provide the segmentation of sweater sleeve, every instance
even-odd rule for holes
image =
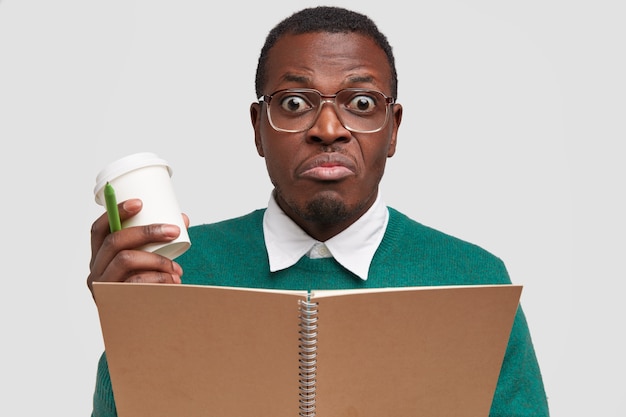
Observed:
[[[95,390],[93,400],[93,408],[91,417],[117,417],[117,413],[112,388],[106,355],[104,352],[99,361],[98,366]]]
[[[527,324],[522,308],[519,306],[514,322],[501,370],[490,413],[490,417],[548,417],[549,413],[542,378]]]

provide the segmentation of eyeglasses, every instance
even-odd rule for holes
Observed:
[[[332,95],[325,95],[314,89],[306,89],[286,89],[277,91],[269,95],[264,95],[258,99],[260,103],[265,102],[270,125],[277,131],[291,133],[301,132],[310,129],[316,122],[324,103],[332,103],[338,118],[345,128],[355,133],[373,133],[382,130],[389,118],[389,106],[394,103],[395,99],[375,90],[356,88],[343,89]]]

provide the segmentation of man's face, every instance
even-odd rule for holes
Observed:
[[[324,104],[317,120],[308,130],[296,133],[279,132],[269,124],[265,104],[253,103],[250,109],[258,154],[265,158],[268,172],[275,189],[276,200],[285,213],[317,240],[326,240],[343,230],[359,218],[375,201],[387,159],[395,153],[397,131],[401,120],[402,109],[399,104],[392,105],[388,121],[382,130],[374,133],[353,133],[342,125],[332,104]],[[319,90],[322,94],[331,95],[344,88],[366,88],[390,95],[391,74],[386,55],[370,38],[359,34],[331,33],[324,32],[282,36],[270,51],[266,69],[267,77],[264,93],[269,95],[278,90],[296,88],[309,88]]]

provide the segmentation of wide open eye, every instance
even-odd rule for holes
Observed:
[[[344,107],[348,110],[354,113],[361,115],[369,115],[374,113],[378,110],[377,105],[378,100],[374,95],[366,93],[362,93],[353,94],[345,103]]]
[[[291,92],[292,93],[286,93],[278,97],[278,102],[280,106],[281,111],[289,114],[293,114],[302,113],[310,110],[314,107],[309,100],[305,95]]]

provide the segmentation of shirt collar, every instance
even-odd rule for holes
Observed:
[[[269,258],[270,270],[273,272],[291,267],[303,256],[322,257],[326,254],[333,257],[344,267],[362,279],[366,281],[372,259],[384,235],[388,221],[389,213],[379,194],[371,208],[353,224],[345,230],[325,242],[320,242],[312,238],[291,219],[284,212],[277,204],[272,193],[263,220],[263,226],[265,242]]]

